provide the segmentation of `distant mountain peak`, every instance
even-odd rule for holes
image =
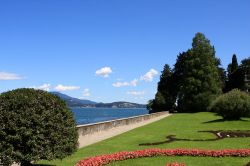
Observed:
[[[80,99],[71,97],[65,94],[55,91],[56,92],[49,92],[59,97],[64,100],[69,107],[80,106],[91,105],[96,104],[98,103],[90,100],[88,100]]]

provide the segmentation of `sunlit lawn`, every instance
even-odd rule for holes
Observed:
[[[239,121],[225,121],[217,120],[221,118],[212,113],[204,112],[203,113],[185,114],[176,114],[145,126],[133,130],[117,136],[95,144],[79,149],[76,153],[69,157],[62,160],[48,161],[42,161],[38,164],[45,164],[61,166],[73,166],[80,160],[87,157],[103,154],[107,154],[122,151],[130,151],[149,148],[164,148],[168,149],[177,148],[188,148],[211,149],[229,149],[250,148],[250,138],[228,138],[216,141],[178,141],[170,143],[153,146],[140,146],[137,144],[143,143],[164,141],[167,135],[176,135],[177,138],[200,139],[204,139],[215,138],[214,134],[197,131],[208,130],[250,130],[250,117]],[[221,158],[203,157],[188,157],[184,156],[182,157],[158,157],[144,158],[122,161],[112,163],[109,165],[138,165],[145,166],[150,165],[165,166],[167,162],[173,162],[175,161],[185,163],[189,166],[225,166],[243,166],[250,162],[250,157],[225,157]]]

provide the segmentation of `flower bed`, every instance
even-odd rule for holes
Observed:
[[[191,149],[143,149],[145,150],[140,150],[128,152],[120,152],[111,154],[107,154],[88,158],[82,160],[77,163],[76,166],[102,166],[108,164],[113,161],[120,161],[130,159],[140,158],[144,157],[165,156],[196,156],[203,157],[207,156],[212,157],[226,157],[230,156],[241,157],[245,157],[250,156],[250,149],[242,149],[234,150],[230,149],[222,150],[211,150]]]
[[[186,166],[186,165],[182,163],[178,163],[177,162],[173,163],[167,163],[167,165],[165,166]]]

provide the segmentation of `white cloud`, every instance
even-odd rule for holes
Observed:
[[[135,79],[131,81],[130,84],[130,85],[135,87],[135,85],[136,87],[138,83],[138,79]]]
[[[118,82],[111,84],[115,87],[119,87],[130,86],[135,86],[133,87],[137,86],[138,82],[138,81],[139,80],[135,79],[129,82]]]
[[[80,87],[76,86],[65,86],[60,84],[56,86],[55,89],[55,90],[60,91],[67,91],[80,89]]]
[[[0,72],[0,80],[17,80],[24,79],[18,75],[14,73],[2,72]]]
[[[46,91],[49,91],[51,86],[50,84],[45,84],[47,83],[44,84],[40,86],[34,86],[29,88],[31,88],[38,89]]]
[[[115,87],[120,87],[129,86],[131,84],[128,82],[118,82],[111,84]]]
[[[87,97],[90,96],[90,90],[87,88],[83,90],[83,96]]]
[[[105,78],[109,76],[109,74],[113,73],[112,72],[112,69],[109,67],[104,67],[100,69],[95,72],[97,76],[101,76]]]
[[[145,91],[128,91],[127,94],[129,95],[138,96],[146,94],[145,93]]]
[[[158,75],[158,71],[157,71],[154,69],[150,69],[146,74],[140,77],[140,80],[143,80],[147,82],[151,82],[153,80],[154,76]]]

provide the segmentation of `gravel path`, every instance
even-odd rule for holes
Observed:
[[[122,126],[112,128],[107,130],[94,133],[87,135],[84,136],[80,138],[79,143],[79,148],[81,148],[95,143],[112,137],[120,134],[145,125],[159,120],[171,115],[172,114],[165,114],[158,117],[157,117],[144,121],[133,124]]]

